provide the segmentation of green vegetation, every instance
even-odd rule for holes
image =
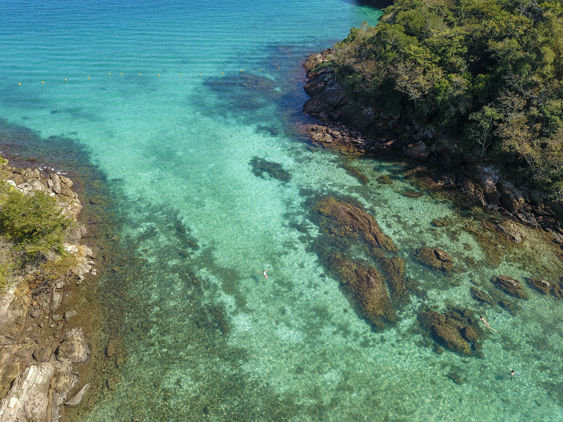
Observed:
[[[334,67],[339,81],[344,81],[351,95],[359,101],[375,106],[393,114],[398,113],[409,116],[439,134],[458,137],[466,150],[494,160],[506,169],[516,170],[520,177],[552,192],[555,199],[563,199],[563,1],[493,0],[399,0],[386,9],[377,27],[353,28],[347,38],[337,45],[325,66]]]
[[[60,207],[55,198],[51,197],[43,192],[36,191],[26,195],[8,186],[2,193],[2,207],[0,211],[0,225],[7,240],[14,241],[16,245],[21,246],[30,257],[40,252],[45,253],[52,250],[60,254],[64,252],[63,244],[65,230],[71,226],[72,221],[63,215]]]

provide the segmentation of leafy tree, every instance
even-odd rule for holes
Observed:
[[[334,68],[339,79],[357,100],[393,113],[398,112],[440,132],[454,136],[461,136],[470,149],[511,168],[516,168],[538,186],[551,190],[555,197],[563,197],[562,151],[563,117],[563,0],[544,1],[540,0],[398,0],[384,12],[377,27],[354,28],[346,39],[336,45],[327,65]]]

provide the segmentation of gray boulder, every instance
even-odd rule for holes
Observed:
[[[54,366],[50,363],[42,363],[27,368],[24,373],[17,378],[5,399],[0,402],[0,422],[43,422],[48,420],[49,392],[49,387],[54,371]]]
[[[90,350],[81,328],[76,328],[66,333],[66,338],[60,345],[57,350],[57,358],[60,362],[65,363],[79,364],[88,362],[90,358]]]

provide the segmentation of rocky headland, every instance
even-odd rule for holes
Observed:
[[[91,384],[80,381],[80,366],[90,361],[92,347],[85,335],[83,328],[77,325],[81,309],[68,309],[74,303],[69,299],[75,295],[77,286],[96,277],[98,271],[94,268],[96,255],[90,247],[80,244],[80,240],[86,229],[78,222],[77,218],[83,207],[70,179],[50,169],[11,167],[6,161],[1,168],[3,173],[1,183],[5,185],[7,194],[19,198],[41,195],[55,200],[61,216],[71,222],[63,234],[63,250],[56,251],[50,250],[28,255],[22,260],[22,245],[17,243],[18,239],[0,234],[0,257],[3,264],[11,261],[0,294],[0,422],[53,422],[62,420],[65,406],[75,406],[80,405]],[[41,210],[33,210],[41,217]]]
[[[424,164],[423,167],[432,169],[433,180],[427,180],[431,184],[445,186],[458,192],[471,202],[485,209],[501,212],[510,219],[546,231],[555,243],[563,245],[563,230],[560,225],[563,220],[563,206],[549,198],[548,192],[516,185],[490,162],[480,160],[478,156],[462,151],[455,139],[437,134],[405,116],[388,114],[383,110],[356,103],[337,79],[334,69],[325,65],[331,49],[309,56],[304,65],[307,72],[307,82],[303,88],[311,98],[304,104],[303,111],[318,120],[318,124],[309,124],[304,129],[312,141],[317,145],[340,152],[378,157],[388,154],[399,154]]]

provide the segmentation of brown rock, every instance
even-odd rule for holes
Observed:
[[[451,273],[453,270],[453,262],[451,258],[448,253],[438,248],[433,248],[423,247],[415,250],[415,259],[429,267],[436,270],[440,270],[447,274]]]
[[[544,294],[549,294],[551,289],[551,285],[548,281],[541,279],[537,279],[533,278],[527,280],[529,285],[538,291]]]
[[[392,251],[396,251],[397,249],[390,239],[385,236],[382,232],[374,218],[365,211],[348,203],[342,201],[338,201],[332,197],[326,197],[318,202],[316,207],[319,213],[328,220],[323,225],[326,230],[332,233],[340,236],[351,237],[359,236],[368,244],[374,248],[383,248]],[[331,227],[327,227],[329,222]]]
[[[346,285],[346,289],[353,295],[357,302],[365,319],[378,328],[383,328],[382,319],[388,321],[394,321],[396,317],[381,276],[374,267],[367,268],[369,269],[359,268],[355,271],[356,277]]]
[[[520,282],[513,278],[501,275],[492,281],[498,289],[511,296],[518,298],[528,300],[528,294],[523,290]]]

